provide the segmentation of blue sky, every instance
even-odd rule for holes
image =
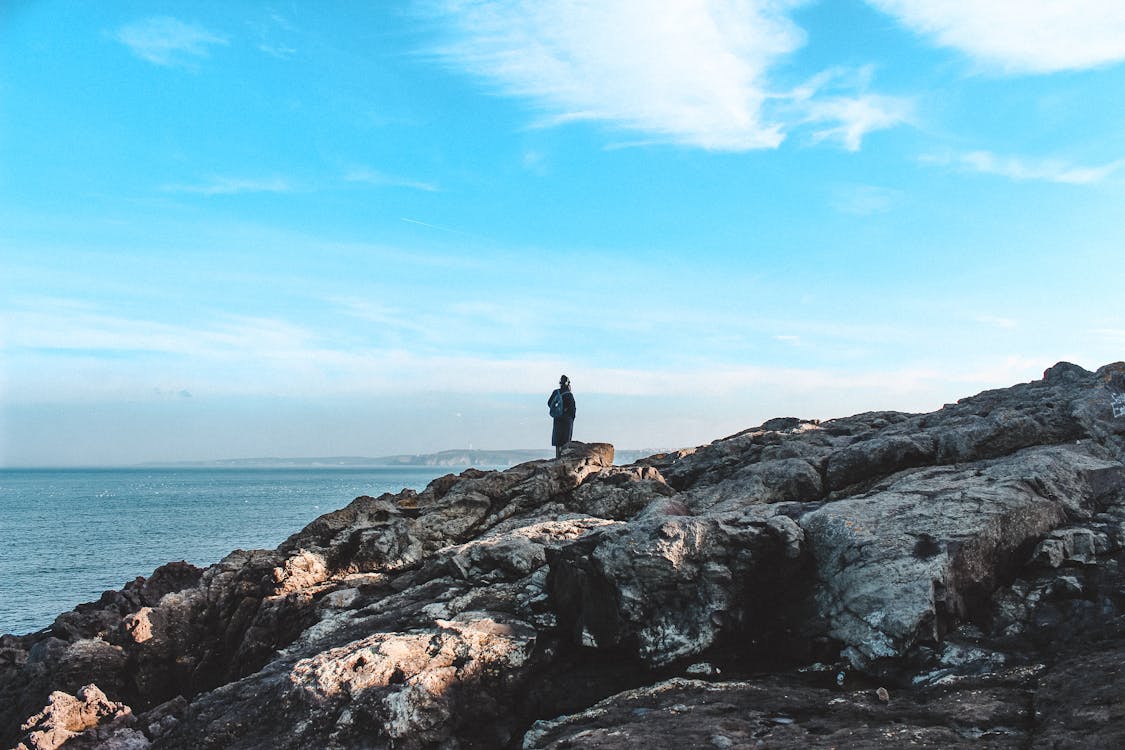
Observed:
[[[1125,356],[1122,244],[1125,230],[1125,5],[1116,1],[708,0],[191,3],[27,1],[0,9],[0,418],[0,463],[10,466],[107,464],[252,456],[378,455],[469,447],[537,447],[549,442],[545,398],[563,371],[572,378],[580,409],[574,437],[629,448],[676,448],[704,443],[777,416],[829,418],[872,409],[927,411],[980,390],[1030,380],[1060,359],[1094,368]]]

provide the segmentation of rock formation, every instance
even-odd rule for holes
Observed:
[[[1125,740],[1125,362],[1090,371],[1062,362],[1034,382],[979,394],[930,414],[868,413],[821,423],[784,418],[706,445],[615,466],[610,445],[571,443],[560,460],[531,461],[501,472],[472,470],[434,480],[424,491],[361,498],[316,520],[273,551],[236,551],[205,571],[177,562],[61,616],[43,633],[0,638],[0,746],[23,748],[453,748],[858,747],[1119,748]]]

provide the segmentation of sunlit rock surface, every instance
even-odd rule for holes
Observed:
[[[822,423],[784,417],[707,445],[614,466],[612,445],[571,443],[561,459],[441,477],[423,491],[361,498],[314,521],[273,551],[237,551],[205,570],[176,562],[59,618],[44,633],[0,638],[0,746],[30,748],[325,748],[940,747],[1125,748],[1125,363],[1092,372],[1062,362],[1034,382],[982,393],[930,414],[868,413]]]

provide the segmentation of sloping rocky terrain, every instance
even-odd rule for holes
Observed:
[[[960,748],[1125,748],[1125,362],[1092,372],[1061,362],[1034,382],[979,394],[930,414],[868,413],[821,423],[782,418],[701,447],[615,466],[610,445],[571,443],[560,460],[532,461],[501,472],[471,470],[437,479],[422,492],[361,498],[316,520],[273,551],[236,551],[205,571],[177,562],[63,615],[43,633],[0,638],[0,746],[23,748],[443,748]]]

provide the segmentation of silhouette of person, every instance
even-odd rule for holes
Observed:
[[[553,418],[553,425],[551,442],[556,450],[556,458],[561,456],[562,447],[572,439],[573,424],[576,414],[576,406],[569,379],[566,375],[561,375],[558,388],[554,390],[548,400],[549,413]]]

